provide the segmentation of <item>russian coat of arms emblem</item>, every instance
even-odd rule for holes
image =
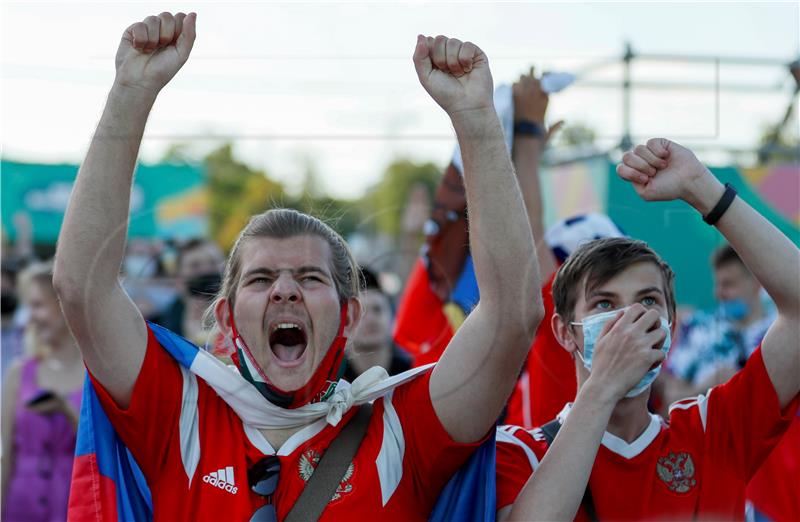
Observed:
[[[302,454],[298,464],[298,469],[300,477],[306,482],[309,480],[320,460],[321,454],[313,449],[309,449]],[[335,502],[353,490],[353,486],[350,482],[354,473],[354,464],[351,462],[346,471],[330,502]]]
[[[678,493],[686,493],[696,485],[695,472],[694,464],[690,454],[686,453],[674,453],[670,452],[668,456],[659,458],[656,467],[658,477],[666,484],[670,491]]]

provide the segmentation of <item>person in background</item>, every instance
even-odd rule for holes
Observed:
[[[52,262],[30,265],[20,276],[22,302],[30,311],[26,334],[26,348],[30,354],[13,361],[3,380],[2,409],[2,500],[2,520],[9,522],[22,521],[29,522],[66,520],[69,490],[84,375],[84,368],[79,350],[68,329],[53,288],[52,279]]]
[[[209,342],[209,330],[205,327],[203,319],[204,314],[220,287],[225,257],[219,246],[210,239],[194,238],[178,247],[176,272],[178,295],[164,313],[154,318],[154,322],[188,339],[199,346],[217,345]]]
[[[360,295],[363,311],[362,319],[356,330],[346,353],[348,363],[343,377],[350,382],[370,368],[376,366],[382,367],[391,375],[396,375],[411,368],[411,357],[393,342],[392,337],[393,312],[390,300],[382,288],[375,273],[368,269],[361,267],[361,288]]]
[[[741,368],[760,343],[776,316],[774,304],[764,295],[762,287],[732,247],[726,244],[716,250],[712,258],[714,281],[714,293],[719,307],[712,313],[698,312],[690,316],[683,326],[676,345],[666,364],[668,372],[664,374],[666,400],[668,404],[680,398],[701,393],[716,385],[726,381]]]
[[[125,255],[122,265],[122,272],[124,276],[123,284],[131,298],[144,317],[151,320],[163,314],[167,307],[174,301],[176,293],[171,278],[172,273],[168,271],[162,262],[163,244],[160,240],[139,237],[130,239],[126,247]]]
[[[3,260],[1,272],[0,289],[0,349],[2,356],[0,369],[4,375],[12,361],[23,353],[23,334],[24,330],[18,319],[19,303],[17,285],[17,279],[18,269],[17,264],[9,260]]]
[[[0,341],[0,370],[4,376],[12,360],[22,354],[23,348],[23,331],[26,320],[26,310],[18,305],[17,276],[26,266],[36,261],[33,242],[33,225],[29,214],[24,211],[18,211],[12,217],[15,235],[13,243],[9,242],[5,227],[2,231],[2,246],[0,250],[2,254],[2,285],[0,289],[2,323],[0,323],[0,333],[3,337]]]

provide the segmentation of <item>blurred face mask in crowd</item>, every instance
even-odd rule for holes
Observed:
[[[222,280],[221,274],[217,272],[212,272],[195,276],[187,280],[186,285],[190,296],[210,300],[218,293]]]
[[[578,350],[575,351],[586,369],[591,372],[593,355],[596,344],[606,323],[616,317],[618,313],[625,310],[630,307],[627,307],[622,309],[609,311],[588,316],[583,318],[582,322],[571,322],[570,324],[578,326],[582,326],[584,343],[583,344],[583,354]],[[661,369],[660,363],[657,367],[651,369],[625,396],[627,398],[638,396],[654,381]],[[671,325],[666,318],[660,317],[661,328],[665,330],[666,336],[664,341],[660,348],[665,355],[667,354],[671,345]]]
[[[18,304],[18,300],[15,294],[9,293],[3,293],[0,297],[0,314],[4,317],[13,315],[17,308]]]
[[[157,268],[155,260],[150,256],[139,254],[131,254],[124,257],[123,267],[125,272],[129,277],[144,278],[150,278],[155,276]]]
[[[721,301],[719,304],[719,312],[722,317],[734,321],[739,321],[745,318],[749,313],[749,307],[746,301],[742,299],[730,299],[732,300]]]
[[[760,298],[761,286],[742,263],[734,261],[723,264],[715,269],[714,274],[715,296],[719,304],[718,312],[721,316],[732,321],[739,321],[745,319],[750,313]]]

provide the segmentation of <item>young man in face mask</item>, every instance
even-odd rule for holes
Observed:
[[[665,139],[654,139],[626,154],[617,171],[647,201],[683,199],[724,235],[777,304],[778,317],[745,367],[727,382],[699,396],[672,404],[668,423],[647,411],[648,390],[670,346],[675,309],[671,269],[643,242],[623,238],[603,239],[588,243],[575,252],[560,269],[553,286],[556,314],[551,325],[562,346],[575,356],[579,387],[576,401],[559,415],[557,437],[515,503],[510,518],[514,520],[620,519],[744,519],[745,486],[778,441],[797,411],[800,377],[800,252],[786,237],[714,177],[689,150]],[[515,433],[540,460],[546,448],[546,429]]]
[[[426,520],[443,486],[493,428],[518,375],[534,332],[543,315],[533,238],[492,98],[492,79],[486,55],[474,44],[440,36],[418,36],[412,59],[421,85],[449,116],[461,145],[468,205],[473,216],[469,233],[482,300],[452,340],[437,365],[390,379],[382,368],[373,368],[352,384],[339,380],[347,339],[357,327],[362,311],[358,295],[357,267],[342,237],[318,219],[290,209],[273,209],[253,217],[234,244],[213,309],[219,330],[235,344],[238,373],[233,373],[204,351],[193,350],[159,327],[145,322],[119,284],[132,176],[145,123],[159,92],[187,61],[195,39],[195,15],[163,13],[133,24],[124,32],[117,53],[115,83],[75,185],[60,236],[54,280],[69,326],[79,345],[99,399],[114,428],[137,461],[149,486],[155,520],[284,520],[291,511],[332,442],[367,401],[373,406],[362,442],[318,519],[323,520],[365,519]],[[183,346],[173,358],[166,351]]]

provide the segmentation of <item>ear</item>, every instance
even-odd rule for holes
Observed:
[[[577,342],[575,341],[571,326],[563,317],[555,313],[551,317],[551,328],[556,339],[559,343],[568,353],[573,354],[578,348]]]
[[[347,306],[347,322],[343,330],[343,336],[349,338],[355,331],[361,319],[363,311],[362,303],[358,298],[354,297],[347,300],[345,306]]]
[[[214,313],[217,325],[224,337],[231,337],[232,331],[229,302],[228,298],[221,298],[214,304]]]

